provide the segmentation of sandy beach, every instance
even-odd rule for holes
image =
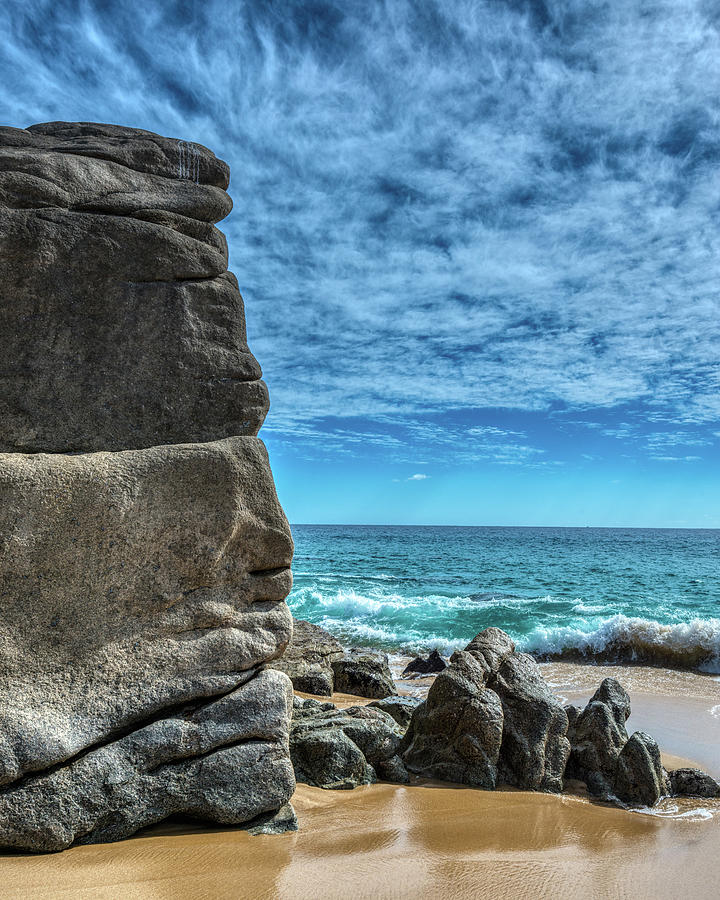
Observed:
[[[347,791],[326,791],[300,784],[293,799],[300,823],[299,833],[254,837],[235,829],[208,829],[191,822],[162,823],[124,842],[75,848],[50,856],[5,855],[0,861],[4,898],[311,898],[498,897],[716,897],[720,886],[720,801],[665,800],[652,812],[630,812],[593,803],[579,790],[563,797],[506,790],[492,793],[428,782],[409,786],[378,784]],[[647,729],[660,742],[667,767],[695,763],[720,777],[720,719],[712,712],[720,703],[720,678],[641,667],[596,667],[554,663],[543,665],[543,674],[564,699],[582,704],[605,675],[619,677],[629,690],[633,703],[630,730]],[[420,691],[424,682],[402,681],[401,691]],[[338,706],[359,702],[355,697],[335,695]]]

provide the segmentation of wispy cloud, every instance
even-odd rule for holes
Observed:
[[[426,474],[422,473],[417,473],[408,477],[406,480],[411,481],[420,481],[427,480],[430,476]]]
[[[717,85],[720,80],[720,13],[716,4],[700,0],[625,0],[488,0],[367,2],[149,2],[141,7],[116,0],[11,0],[0,7],[1,118],[17,126],[54,118],[118,121],[206,143],[231,163],[235,210],[224,226],[247,305],[250,341],[265,369],[273,404],[268,426],[273,439],[350,455],[379,446],[393,459],[411,457],[410,441],[451,451],[458,459],[529,465],[553,462],[538,441],[488,425],[462,430],[427,425],[421,418],[460,409],[605,410],[633,405],[640,421],[701,428],[720,419],[719,317],[720,231],[717,226],[720,139]],[[376,423],[357,433],[336,423],[349,416]],[[404,434],[390,434],[383,422],[403,422]]]

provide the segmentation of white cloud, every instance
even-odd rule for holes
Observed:
[[[426,474],[422,473],[417,473],[412,475],[407,478],[408,481],[422,481],[427,479],[431,477]]]

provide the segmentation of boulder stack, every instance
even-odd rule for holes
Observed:
[[[212,224],[229,213],[228,168],[206,148],[139,130],[86,123],[51,123],[26,129],[0,128],[0,652],[0,846],[37,851],[121,838],[174,812],[266,829],[293,824],[284,807],[295,788],[288,743],[293,691],[285,674],[262,670],[289,642],[292,626],[285,598],[291,586],[292,535],[276,496],[265,448],[255,436],[268,409],[267,392],[246,342],[242,297],[228,268],[225,238]]]

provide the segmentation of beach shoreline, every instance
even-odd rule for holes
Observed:
[[[50,856],[3,855],[0,859],[4,898],[41,898],[224,898],[445,897],[451,884],[454,898],[515,896],[676,897],[679,891],[694,898],[716,897],[720,866],[716,851],[720,837],[720,801],[678,799],[664,801],[653,811],[633,812],[591,802],[581,789],[559,796],[506,789],[490,792],[437,782],[403,786],[382,783],[334,792],[299,784],[293,799],[300,831],[278,836],[252,836],[236,828],[209,828],[194,822],[173,820],[148,828],[133,838],[118,843],[78,847]],[[648,730],[660,743],[666,766],[694,764],[720,776],[720,721],[711,711],[720,701],[720,680],[699,674],[631,666],[585,666],[567,663],[542,663],[543,675],[565,701],[583,703],[604,677],[615,676],[628,688],[634,706],[628,730]],[[417,693],[429,679],[399,680],[400,693]],[[335,694],[331,700],[341,707],[369,702],[357,697]]]

